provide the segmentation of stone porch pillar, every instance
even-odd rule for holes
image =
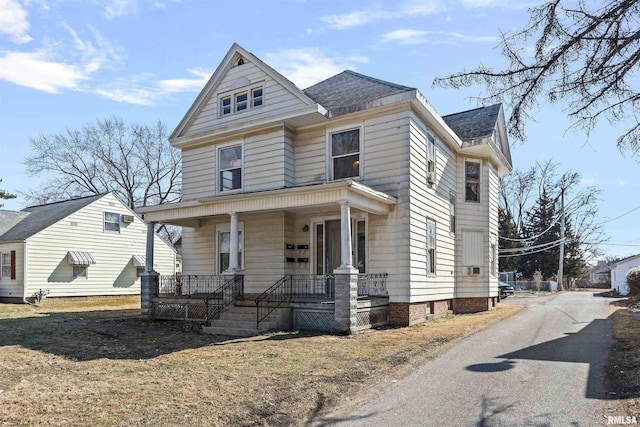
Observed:
[[[346,334],[352,334],[356,332],[357,320],[357,290],[358,270],[353,267],[352,262],[351,220],[350,213],[350,207],[348,202],[341,202],[341,263],[340,267],[334,270],[335,280],[335,328],[336,332]]]
[[[151,317],[153,314],[153,298],[158,296],[159,290],[159,274],[153,269],[154,261],[154,249],[155,223],[148,223],[147,226],[146,251],[145,260],[145,269],[141,277],[141,314],[146,317]]]

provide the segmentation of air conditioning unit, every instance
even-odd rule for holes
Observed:
[[[124,223],[132,223],[134,220],[134,216],[132,215],[122,215],[121,217],[121,221]]]
[[[469,266],[468,269],[468,275],[479,275],[480,273],[480,267],[476,266]]]
[[[435,171],[431,171],[427,172],[427,182],[430,184],[435,184],[436,182],[436,175]]]

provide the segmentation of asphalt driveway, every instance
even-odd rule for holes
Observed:
[[[610,299],[599,297],[587,292],[569,292],[526,300],[522,297],[508,300],[525,304],[529,307],[513,317],[460,341],[436,359],[426,364],[406,378],[392,383],[368,404],[349,414],[333,415],[317,421],[313,425],[369,426],[589,426],[606,424],[606,415],[626,415],[616,413],[603,379],[603,368],[611,342],[608,304]]]

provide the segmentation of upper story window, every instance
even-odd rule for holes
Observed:
[[[426,153],[427,155],[426,160],[427,172],[426,170],[427,182],[429,184],[436,184],[436,161],[435,138],[431,134],[427,134],[427,140]]]
[[[224,94],[219,97],[220,109],[220,117],[262,106],[264,101],[264,90],[262,85],[248,88],[230,93]]]
[[[455,214],[456,208],[456,196],[454,192],[450,190],[449,199],[449,203],[450,225],[450,233],[455,234],[456,224],[456,216],[455,218],[456,212]]]
[[[106,212],[104,214],[104,231],[111,231],[120,232],[120,216],[118,213]]]
[[[360,128],[340,132],[330,133],[330,139],[331,175],[333,180],[360,176]]]
[[[218,172],[219,183],[218,188],[220,192],[235,190],[238,190],[242,188],[242,172],[243,160],[242,145],[236,145],[220,148],[218,150]]]
[[[480,202],[480,187],[481,165],[479,162],[471,161],[465,161],[465,201]]]

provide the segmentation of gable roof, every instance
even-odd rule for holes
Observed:
[[[217,88],[228,71],[239,58],[244,58],[252,63],[307,105],[313,105],[315,102],[302,92],[296,85],[248,51],[236,43],[234,43],[229,50],[208,81],[200,92],[187,112],[170,136],[169,141],[179,138],[183,132],[195,118],[201,110],[205,108],[210,98],[214,95]]]
[[[19,212],[13,212],[19,215],[22,219],[3,233],[0,237],[0,242],[4,242],[23,241],[59,221],[108,194],[108,193],[89,196],[36,206],[28,207]]]
[[[408,87],[377,79],[348,70],[340,73],[303,90],[307,96],[330,111],[332,117],[363,110],[370,107],[371,103],[384,97],[417,90],[414,88]]]
[[[0,236],[13,227],[29,214],[25,212],[12,211],[4,210],[0,210]]]
[[[636,255],[629,256],[620,260],[612,265],[611,267],[612,269],[615,268],[621,264],[622,264],[631,260],[635,260],[637,258],[640,262],[640,254],[636,254]]]

